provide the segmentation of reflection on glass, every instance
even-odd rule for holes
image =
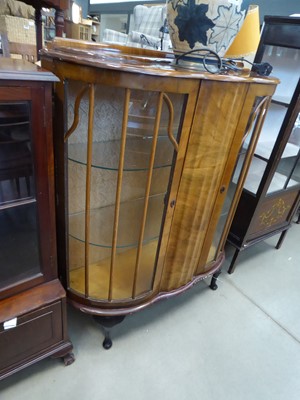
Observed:
[[[35,195],[35,187],[33,177],[33,165],[31,145],[30,104],[25,103],[10,103],[0,104],[0,280],[2,287],[11,284],[18,280],[26,279],[39,272],[38,236],[37,227],[37,215]]]
[[[291,48],[285,48],[277,46],[273,46],[267,45],[263,57],[262,62],[269,62],[273,67],[272,75],[273,75],[280,79],[280,83],[277,88],[273,97],[274,100],[285,103],[285,104],[289,104],[296,88],[300,74],[300,50]]]
[[[102,41],[104,36],[104,33],[105,29],[110,29],[123,33],[127,33],[128,16],[127,12],[126,14],[101,14],[100,36],[100,41]]]
[[[96,299],[104,299],[121,300],[143,295],[151,290],[162,223],[164,216],[165,204],[174,153],[174,146],[170,139],[168,129],[170,125],[170,103],[174,114],[172,134],[177,142],[186,97],[182,95],[164,94],[163,100],[158,93],[131,89],[126,97],[124,89],[105,87],[96,84],[92,143],[90,159],[88,155],[87,133],[89,104],[87,92],[82,98],[79,109],[80,121],[68,140],[69,244],[70,288],[77,293]],[[75,101],[82,88],[81,83],[69,82],[68,108],[69,112],[69,128],[73,122]],[[126,121],[125,130],[122,124]],[[127,115],[124,119],[124,109]]]
[[[287,107],[276,103],[271,103],[266,116],[260,135],[257,146],[255,150],[255,154],[265,160],[269,159],[273,149],[275,141],[278,135],[284,119],[287,111]]]
[[[300,115],[299,113],[296,120],[292,131],[282,156],[267,192],[269,194],[282,190],[291,188],[300,184],[300,174],[299,170],[300,160],[299,162],[300,154]]]

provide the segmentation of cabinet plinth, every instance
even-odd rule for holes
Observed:
[[[42,54],[42,65],[61,78],[55,89],[56,118],[55,137],[58,201],[58,233],[61,246],[59,261],[62,276],[70,302],[83,311],[100,317],[124,315],[138,310],[160,299],[180,293],[198,281],[220,270],[224,257],[223,247],[248,164],[268,105],[277,83],[275,79],[245,75],[235,76],[212,75],[205,72],[189,72],[175,69],[167,53],[117,47],[112,49],[102,45],[56,39]],[[243,152],[245,156],[238,173],[234,190],[229,188],[237,160]],[[250,137],[247,149],[242,146],[245,136]]]

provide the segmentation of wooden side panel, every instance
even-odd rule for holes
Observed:
[[[171,290],[186,284],[193,276],[197,268],[202,249],[215,205],[219,195],[221,182],[228,156],[236,130],[248,85],[244,84],[212,82],[202,82],[201,88],[189,142],[173,218],[163,271],[161,290]]]

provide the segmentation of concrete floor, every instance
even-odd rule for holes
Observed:
[[[274,248],[278,237],[274,237],[253,247],[242,253],[235,272],[231,275],[227,275],[228,260],[224,266],[224,272],[219,278],[219,289],[214,292],[208,288],[209,281],[203,281],[189,291],[175,298],[160,303],[129,317],[113,331],[114,346],[108,352],[101,347],[103,336],[99,328],[90,317],[70,308],[69,313],[69,334],[74,346],[75,362],[66,368],[60,360],[46,359],[0,382],[0,400],[34,399],[111,400],[186,400],[300,400],[300,225],[294,224],[279,251]]]

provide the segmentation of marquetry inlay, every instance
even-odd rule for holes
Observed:
[[[261,221],[261,225],[264,225],[265,227],[269,227],[277,223],[283,217],[286,212],[286,211],[290,209],[290,205],[286,204],[284,200],[280,197],[272,206],[270,209],[262,213],[259,217],[260,221]]]

